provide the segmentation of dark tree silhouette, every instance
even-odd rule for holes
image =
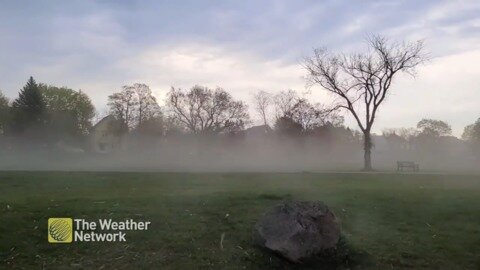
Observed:
[[[469,145],[474,155],[479,159],[480,159],[480,118],[478,118],[476,122],[473,124],[466,126],[462,135],[462,139],[464,139]]]
[[[474,124],[469,125],[464,128],[464,131],[461,138],[467,141],[475,141],[479,143],[480,143],[480,118],[478,118]]]
[[[285,113],[285,116],[292,119],[292,120],[301,125],[304,132],[309,132],[315,129],[315,128],[329,124],[331,124],[335,126],[339,126],[343,124],[343,117],[339,116],[336,112],[331,110],[327,108],[322,104],[318,103],[312,104],[304,98],[297,99],[297,101],[289,111]]]
[[[130,129],[135,129],[143,125],[143,122],[151,122],[150,119],[155,119],[162,116],[161,109],[152,93],[152,92],[148,85],[139,83],[136,83],[132,85],[126,85],[122,87],[122,91],[111,95],[108,98],[108,106],[111,114],[121,121],[124,126],[125,130]]]
[[[138,101],[137,116],[136,114],[137,122],[137,126],[142,126],[144,122],[152,122],[151,120],[157,118],[161,116],[161,111],[160,107],[150,88],[146,84],[136,83],[129,87],[137,94]]]
[[[297,138],[301,136],[303,129],[302,124],[298,123],[291,118],[287,116],[284,116],[277,119],[274,126],[275,130],[279,135],[286,136],[293,138]]]
[[[167,105],[172,112],[172,116],[188,130],[195,134],[217,133],[228,132],[234,132],[243,129],[245,124],[249,121],[247,107],[242,101],[235,101],[229,93],[220,88],[213,90],[206,87],[199,86],[195,86],[188,91],[172,88],[167,97]]]
[[[0,90],[0,135],[4,133],[5,132],[5,128],[7,125],[9,118],[10,107],[9,106],[9,102],[8,98],[4,96],[4,95]]]
[[[430,119],[423,119],[417,123],[417,129],[419,129],[421,134],[435,137],[451,135],[452,131],[451,126],[447,123],[445,121]]]
[[[18,98],[14,100],[12,104],[13,114],[12,124],[12,128],[14,133],[22,133],[28,129],[33,128],[37,129],[42,127],[45,123],[45,110],[46,110],[44,101],[38,85],[32,77],[30,77],[26,84],[20,92]]]
[[[369,50],[364,53],[342,54],[331,54],[325,49],[315,49],[313,55],[303,62],[308,74],[307,80],[311,85],[318,84],[335,96],[336,100],[335,108],[348,110],[353,116],[364,136],[364,170],[372,170],[371,153],[372,144],[371,139],[371,130],[377,116],[378,110],[390,91],[393,80],[397,74],[403,72],[413,76],[417,66],[426,61],[427,57],[423,52],[424,46],[422,41],[411,43],[402,43],[390,42],[387,38],[380,36],[372,36],[367,39]]]
[[[127,86],[123,86],[122,91],[113,94],[108,96],[108,104],[110,114],[112,115],[121,122],[122,127],[121,129],[126,132],[127,131],[134,128],[137,123],[135,116],[135,112],[138,105],[138,98],[135,92],[131,87]]]

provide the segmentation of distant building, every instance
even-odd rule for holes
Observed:
[[[258,126],[254,126],[247,129],[244,132],[247,137],[254,138],[263,138],[270,134],[272,131],[272,129],[267,125],[260,125]]]
[[[112,152],[121,148],[123,144],[123,135],[121,122],[112,115],[108,115],[102,119],[96,124],[92,128],[90,132],[91,148],[93,152],[102,153],[108,153]]]

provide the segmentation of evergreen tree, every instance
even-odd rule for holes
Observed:
[[[33,130],[38,131],[44,126],[45,122],[44,116],[45,114],[45,104],[41,93],[38,85],[32,77],[30,77],[26,84],[20,92],[18,97],[12,104],[13,113],[12,130],[15,133],[22,133],[28,130]]]
[[[4,133],[5,131],[5,129],[9,119],[9,112],[10,108],[9,106],[9,102],[8,98],[4,96],[2,92],[0,90],[0,135]]]

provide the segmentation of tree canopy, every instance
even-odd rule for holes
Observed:
[[[233,132],[243,129],[245,125],[249,120],[246,103],[234,100],[232,96],[222,88],[211,89],[206,87],[198,86],[194,86],[188,91],[172,88],[167,97],[167,105],[171,111],[175,119],[184,126],[184,128],[195,134]]]
[[[39,84],[39,88],[43,98],[48,116],[49,127],[58,131],[59,135],[69,135],[75,137],[87,135],[92,125],[92,120],[95,115],[95,109],[89,97],[80,90],[76,91],[66,87],[59,87],[43,84]]]
[[[158,123],[158,121],[153,121],[151,120],[162,116],[161,110],[150,88],[145,84],[136,83],[132,85],[126,85],[122,87],[122,91],[113,94],[108,97],[108,105],[110,113],[111,114],[121,121],[124,127],[125,131],[135,129],[142,126],[144,122],[148,122],[148,126],[151,126],[153,122]]]
[[[311,131],[318,127],[325,126],[323,125],[331,124],[334,126],[338,126],[343,124],[343,117],[339,116],[337,113],[326,108],[320,103],[315,104],[311,104],[307,99],[302,98],[297,100],[297,101],[290,110],[286,112],[285,116],[289,117],[294,121],[301,125],[304,131]]]
[[[426,135],[434,136],[434,137],[451,135],[452,131],[451,126],[447,123],[444,121],[432,119],[423,119],[417,123],[417,128],[419,129],[421,134]]]
[[[461,138],[467,141],[480,143],[480,118],[478,118],[474,124],[469,125],[464,128],[464,131]]]

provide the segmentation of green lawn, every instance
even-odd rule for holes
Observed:
[[[339,264],[339,268],[380,269],[480,269],[480,176],[389,174],[309,174],[267,174],[241,173],[237,174],[131,173],[9,172],[0,172],[0,268],[34,268],[88,269],[92,268],[111,269],[117,268],[138,269],[152,268],[159,269],[279,269],[296,267],[251,246],[251,233],[254,223],[265,210],[283,200],[322,200],[330,206],[341,221],[344,238],[348,247],[348,263]],[[147,220],[152,222],[150,231],[130,232],[127,243],[91,243],[47,244],[47,218],[56,216],[93,219],[102,218]],[[221,233],[225,233],[222,250],[220,244]],[[310,268],[318,269],[321,265],[309,264]]]

